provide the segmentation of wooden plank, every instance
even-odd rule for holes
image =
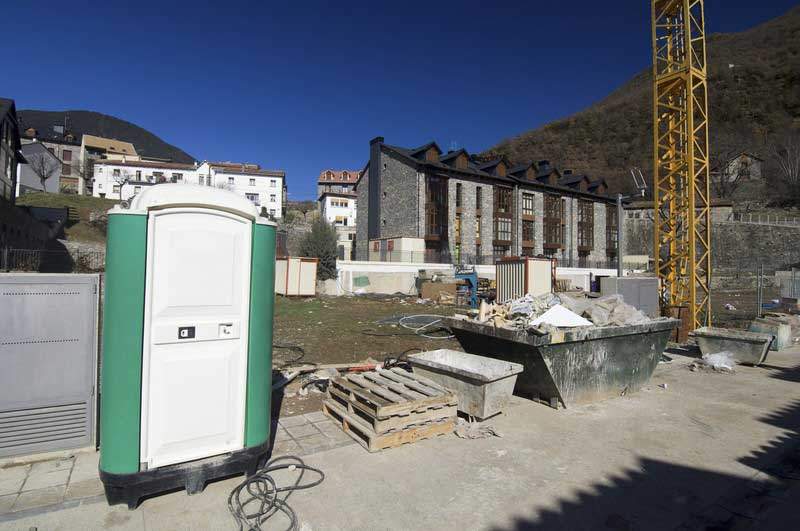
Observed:
[[[353,394],[345,392],[335,387],[329,386],[328,392],[330,396],[334,396],[348,403],[349,409],[357,409],[377,418],[377,407],[372,404],[362,402],[357,400]]]
[[[344,431],[370,452],[374,452],[384,449],[396,447],[401,445],[436,436],[451,433],[455,427],[455,418],[437,422],[432,422],[405,429],[384,434],[376,434],[370,426],[360,420],[350,416],[345,408],[338,404],[326,401],[323,408],[324,413],[341,425]]]
[[[394,372],[391,372],[385,376],[405,385],[410,388],[420,392],[428,396],[441,396],[447,392],[425,385],[411,377]]]
[[[391,369],[392,372],[401,376],[409,377],[425,385],[434,389],[439,390],[443,392],[450,392],[450,390],[443,386],[429,379],[412,372],[410,374],[409,372],[397,367]]]
[[[340,388],[342,391],[351,395],[360,402],[370,404],[376,413],[381,408],[393,403],[379,396],[373,394],[343,379],[338,378],[330,381],[330,384],[334,387]]]
[[[360,375],[348,374],[346,377],[347,380],[368,390],[392,402],[399,403],[407,402],[409,400],[402,396],[376,384],[370,382]]]
[[[331,393],[324,403],[332,401],[342,407],[347,409],[346,413],[352,417],[356,417],[371,427],[376,434],[383,434],[392,431],[400,430],[434,421],[441,421],[450,418],[455,418],[457,414],[457,406],[454,405],[436,409],[431,409],[418,413],[402,416],[393,416],[383,419],[379,419],[364,411],[358,408],[354,408],[352,404],[345,399],[335,393]]]
[[[406,387],[402,384],[383,376],[379,373],[375,372],[363,373],[363,377],[377,384],[385,386],[391,390],[411,400],[415,400],[427,398],[427,396],[423,394]]]

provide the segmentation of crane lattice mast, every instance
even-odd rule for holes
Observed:
[[[709,154],[706,49],[703,0],[652,0],[654,164],[654,253],[656,272],[661,281],[661,309],[668,313],[677,307],[687,308],[690,329],[710,325],[711,314],[709,290],[711,269],[710,238]]]

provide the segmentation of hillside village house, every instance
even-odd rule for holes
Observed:
[[[489,263],[504,256],[525,255],[544,255],[557,258],[562,265],[585,267],[615,262],[617,217],[614,200],[606,196],[607,186],[604,180],[559,170],[546,161],[514,165],[505,159],[481,160],[462,149],[445,153],[433,142],[414,148],[405,148],[386,144],[381,136],[370,141],[370,160],[355,186],[360,211],[356,239],[356,259],[424,262]]]
[[[14,100],[4,98],[0,98],[0,201],[4,200],[11,204],[14,203],[17,178],[17,170],[18,160],[21,158],[19,154],[20,146],[16,109]]]
[[[123,160],[132,161],[141,159],[134,146],[129,142],[84,134],[78,140],[64,125],[54,124],[52,130],[43,132],[31,127],[24,130],[21,137],[22,144],[39,142],[61,161],[61,170],[58,179],[61,189],[72,191],[79,194],[91,194],[92,167],[95,162],[101,160]]]
[[[196,165],[138,160],[131,161],[123,160],[102,160],[94,162],[94,179],[92,193],[95,197],[106,197],[114,199],[128,200],[146,187],[161,183],[179,183],[228,189],[245,197],[277,219],[283,216],[284,206],[285,172],[278,170],[264,170],[258,164],[223,162],[206,162]]]

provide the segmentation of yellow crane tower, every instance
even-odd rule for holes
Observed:
[[[676,308],[686,308],[690,330],[711,324],[711,313],[709,289],[711,272],[710,235],[709,156],[706,49],[703,0],[652,0],[654,163],[654,253],[656,272],[661,281],[661,309],[669,313]]]

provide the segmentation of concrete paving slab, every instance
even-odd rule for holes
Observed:
[[[41,473],[36,475],[30,474],[22,487],[22,491],[28,491],[67,484],[70,474],[70,469],[58,470],[47,473]]]
[[[76,455],[70,478],[70,483],[76,482],[80,482],[98,477],[99,461],[99,452],[84,452]]]
[[[280,442],[276,442],[273,449],[272,455],[276,456],[287,455],[295,455],[299,454],[302,450],[299,444],[292,440],[285,440]]]
[[[315,423],[322,421],[329,420],[320,410],[315,412],[307,413],[303,416],[310,422]]]
[[[314,425],[309,423],[301,425],[287,427],[286,430],[293,438],[297,439],[314,435],[322,434]]]
[[[66,488],[64,485],[33,490],[20,493],[12,508],[12,511],[22,511],[28,509],[52,505],[62,502]]]
[[[309,423],[307,419],[302,415],[298,415],[291,417],[284,417],[279,420],[279,424],[284,427],[297,426]]]
[[[14,494],[4,495],[0,495],[0,514],[10,511],[12,507],[18,496],[15,492]]]
[[[20,477],[18,478],[6,479],[0,474],[0,496],[19,492],[25,480],[25,476]]]
[[[75,459],[71,456],[70,458],[51,460],[39,462],[33,464],[29,473],[31,476],[69,470],[72,468]]]
[[[96,478],[79,481],[70,481],[67,487],[65,495],[65,500],[70,500],[88,498],[105,494],[104,491],[103,485],[99,478],[95,477]]]

